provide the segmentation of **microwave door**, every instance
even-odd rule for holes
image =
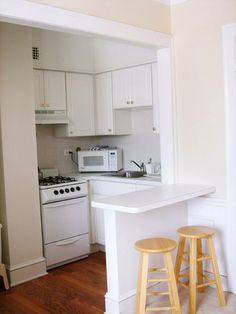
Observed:
[[[82,154],[79,159],[80,171],[83,172],[100,172],[107,171],[108,169],[108,156],[107,151],[103,152],[91,151],[92,152],[87,152]]]

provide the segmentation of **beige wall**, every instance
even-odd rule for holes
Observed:
[[[31,31],[27,28],[9,24],[0,23],[0,78],[1,150],[0,166],[3,171],[0,176],[1,194],[1,216],[3,227],[3,238],[4,246],[3,259],[9,269],[15,272],[11,282],[25,280],[29,274],[25,274],[23,279],[17,275],[17,270],[20,265],[31,261],[35,261],[42,258],[42,246],[38,187],[37,176],[37,160],[34,118],[33,81],[31,50]],[[45,263],[44,268],[40,268],[40,272],[45,271]],[[33,276],[39,275],[36,270]]]
[[[60,0],[62,1],[54,0],[29,0],[31,1],[49,5],[89,15],[96,16],[116,21],[161,32],[166,33],[170,33],[170,8],[167,6],[162,4],[157,1],[149,0],[68,0]]]
[[[181,182],[188,182],[206,184],[214,184],[217,188],[216,196],[221,197],[225,197],[225,151],[224,108],[224,92],[222,42],[222,26],[236,21],[236,0],[189,0],[187,2],[174,6],[172,10],[172,31],[174,36],[176,80],[177,108],[178,136],[179,176]]]

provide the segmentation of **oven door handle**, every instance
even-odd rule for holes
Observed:
[[[64,240],[56,243],[56,246],[60,246],[69,245],[77,242],[81,239],[79,238],[75,238],[77,239],[71,238],[73,239]]]
[[[68,205],[72,205],[85,202],[87,198],[86,196],[83,197],[70,200],[59,201],[55,203],[48,204],[44,204],[43,207],[52,208],[60,207],[63,203],[63,206]]]

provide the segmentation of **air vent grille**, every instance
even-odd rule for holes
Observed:
[[[36,61],[39,61],[40,60],[40,56],[39,47],[32,47],[32,59]]]

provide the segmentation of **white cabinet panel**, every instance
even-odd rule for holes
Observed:
[[[153,104],[153,132],[155,133],[159,133],[159,114],[158,97],[158,87],[157,70],[157,63],[153,63],[152,66],[152,86]]]
[[[35,70],[33,71],[34,77],[34,90],[35,108],[36,110],[40,110],[44,109],[44,82],[43,71],[41,70]]]
[[[55,135],[61,137],[86,136],[95,135],[94,120],[94,104],[93,81],[93,77],[92,75],[72,73],[66,73],[66,81],[67,103],[67,109],[69,121],[68,125],[63,125],[55,127]]]
[[[141,107],[152,106],[152,88],[151,65],[149,64],[146,65],[138,66],[116,71],[113,72],[113,107],[117,109],[120,108],[132,108]]]
[[[96,75],[95,79],[96,95],[96,101],[95,105],[96,109],[95,121],[96,127],[96,135],[115,135],[130,134],[132,125],[131,120],[131,116],[130,112],[126,110],[122,110],[114,111],[112,101],[112,75],[110,71],[106,73]]]
[[[113,117],[112,94],[112,90],[111,71],[106,73],[96,75],[95,79],[96,93],[96,134],[101,135],[105,135],[112,134],[114,133],[113,124]]]
[[[46,108],[50,110],[66,110],[66,101],[65,80],[65,74],[64,72],[52,71],[44,71],[44,86],[45,104]]]

